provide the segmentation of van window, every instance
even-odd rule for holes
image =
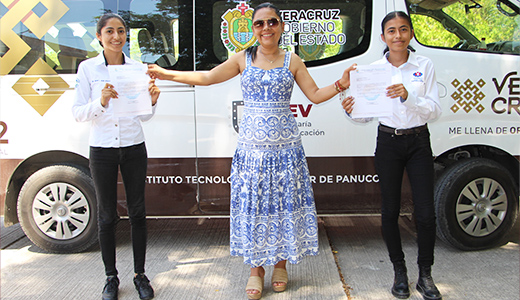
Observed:
[[[95,35],[96,18],[105,8],[102,1],[94,0],[81,0],[61,2],[53,7],[53,16],[34,21],[46,14],[48,9],[40,2],[33,8],[29,14],[15,17],[17,23],[10,24],[6,19],[3,25],[8,26],[15,34],[2,41],[4,67],[1,73],[8,74],[25,74],[40,58],[58,73],[75,73],[80,62],[90,57],[96,56],[101,48]]]
[[[153,63],[165,68],[172,68],[176,63],[179,56],[179,22],[178,1],[135,0],[130,3],[129,20],[130,31],[129,35],[130,43],[130,57],[135,60],[145,63]]]
[[[309,66],[325,64],[361,54],[368,49],[371,19],[371,1],[359,0],[349,1],[325,0],[320,2],[312,1],[284,2],[280,3],[273,1],[272,3],[280,9],[285,25],[281,43],[283,48],[299,55]],[[256,41],[252,34],[252,13],[255,6],[249,2],[215,1],[212,6],[196,6],[196,40],[197,70],[208,70],[224,61],[230,56],[255,44]],[[208,28],[212,28],[212,34],[208,36]]]
[[[484,0],[472,3],[459,1],[450,5],[440,1],[426,0],[422,1],[408,0],[409,12],[411,16],[417,41],[424,45],[437,47],[510,54],[520,54],[520,16],[518,7],[505,1],[489,0]]]
[[[192,29],[191,22],[192,16],[191,1],[183,0],[144,0],[122,1],[82,0],[53,2],[52,14],[48,13],[49,9],[41,2],[35,5],[30,12],[7,20],[2,20],[4,25],[12,29],[13,35],[5,35],[0,42],[0,52],[2,59],[2,74],[24,74],[35,65],[38,60],[42,60],[58,74],[76,74],[79,63],[83,60],[97,56],[103,49],[96,37],[96,22],[104,12],[116,12],[124,18],[129,28],[128,40],[123,51],[132,58],[143,63],[155,63],[166,68],[178,67],[177,61],[180,54],[184,53],[185,61],[178,69],[193,70],[192,53]],[[185,37],[185,43],[179,43],[179,25],[182,18],[190,21],[185,23]],[[3,15],[6,11],[0,11]],[[8,23],[13,20],[12,24]]]

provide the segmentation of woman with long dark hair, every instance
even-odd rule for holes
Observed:
[[[336,82],[322,88],[318,88],[303,62],[296,54],[285,51],[279,47],[284,25],[278,8],[268,2],[255,7],[252,19],[252,28],[259,45],[238,53],[208,72],[186,72],[165,70],[155,65],[149,67],[149,74],[154,78],[171,80],[193,85],[208,85],[223,82],[241,74],[244,109],[236,151],[233,158],[231,170],[230,246],[232,255],[243,256],[244,262],[252,268],[246,288],[248,299],[260,299],[262,292],[265,272],[264,266],[274,265],[271,283],[274,291],[285,291],[288,281],[286,262],[297,264],[307,255],[318,255],[317,218],[310,176],[297,125],[289,106],[294,81],[312,103],[321,103],[333,97],[350,85],[348,68]]]

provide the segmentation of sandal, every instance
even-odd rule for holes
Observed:
[[[246,288],[246,292],[248,299],[256,300],[261,298],[263,288],[264,280],[262,277],[258,276],[250,276],[247,283]],[[254,294],[247,293],[247,290],[255,290],[259,291],[258,293],[254,293]]]
[[[281,292],[285,291],[287,286],[288,280],[288,275],[286,269],[282,268],[274,268],[271,281],[272,286],[274,291],[277,292]],[[283,285],[274,285],[274,283],[286,283]]]

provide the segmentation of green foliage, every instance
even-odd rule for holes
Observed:
[[[487,43],[503,41],[520,41],[520,16],[509,17],[499,12],[496,6],[496,0],[483,0],[478,2],[483,6],[481,8],[470,9],[469,13],[466,13],[464,5],[459,2],[444,8],[443,11],[457,21],[478,39],[485,38]],[[417,40],[426,45],[445,47],[452,47],[460,40],[455,34],[448,32],[438,21],[424,15],[411,15]]]
[[[411,17],[413,23],[415,35],[416,39],[421,43],[426,45],[444,47],[451,47],[455,45],[459,40],[456,35],[451,33],[444,29],[442,25],[437,21],[429,17],[422,15],[418,15],[412,14]]]

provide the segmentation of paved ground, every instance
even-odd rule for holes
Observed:
[[[156,291],[156,299],[204,300],[209,299],[245,299],[244,289],[249,271],[240,258],[229,256],[229,225],[227,219],[205,219],[202,223],[195,219],[158,220],[149,220],[149,240],[146,270]],[[288,266],[290,283],[285,293],[275,293],[269,288],[270,280],[267,275],[263,299],[284,300],[288,299],[323,300],[347,299],[360,300],[394,299],[389,290],[393,278],[392,269],[380,236],[380,223],[378,217],[323,217],[320,223],[320,256],[306,258],[301,264]],[[1,250],[0,298],[13,300],[38,299],[99,299],[104,280],[103,268],[98,247],[84,253],[66,255],[48,254],[31,244],[17,225],[7,228],[1,228],[0,242]],[[509,237],[510,242],[494,249],[474,252],[461,252],[438,240],[436,251],[436,262],[433,271],[434,278],[445,300],[520,300],[519,226]],[[118,265],[120,281],[120,299],[138,299],[132,284],[132,259],[128,221],[122,220],[118,226]],[[400,222],[412,290],[411,300],[423,299],[415,290],[417,271],[415,266],[416,252],[414,227],[407,218],[402,218]],[[267,268],[267,274],[271,273],[272,268]]]

